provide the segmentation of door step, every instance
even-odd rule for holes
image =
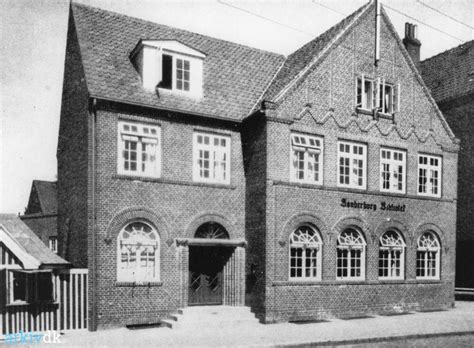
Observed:
[[[191,329],[195,330],[218,329],[222,329],[228,327],[254,326],[259,324],[259,321],[251,311],[249,307],[241,306],[194,306],[180,309],[174,313],[170,314],[168,318],[161,320],[162,325],[166,326],[173,329]]]

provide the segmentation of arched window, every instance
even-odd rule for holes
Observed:
[[[379,278],[390,279],[404,279],[404,265],[405,243],[401,235],[397,232],[393,230],[389,230],[380,237],[379,246]]]
[[[417,252],[416,275],[418,279],[439,279],[440,275],[440,245],[439,241],[437,237],[434,233],[429,231],[422,234],[419,238],[417,244]]]
[[[365,255],[366,243],[361,232],[353,228],[348,228],[341,233],[338,237],[337,244],[337,279],[361,280],[365,278]]]
[[[229,235],[226,229],[221,225],[215,222],[208,222],[203,224],[196,230],[194,237],[196,238],[215,239],[229,239]]]
[[[147,282],[159,280],[159,248],[160,246],[158,233],[147,223],[139,221],[135,221],[126,225],[119,234],[118,239],[118,243],[117,280],[131,282]]]
[[[290,236],[290,279],[301,280],[321,280],[321,249],[322,243],[319,234],[313,228],[306,225],[304,225],[297,228]]]

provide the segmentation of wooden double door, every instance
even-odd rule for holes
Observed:
[[[229,247],[207,246],[190,246],[189,251],[189,280],[188,305],[219,305],[223,303],[223,289],[224,285],[223,272],[225,264],[231,256],[234,249]]]

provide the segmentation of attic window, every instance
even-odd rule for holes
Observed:
[[[162,79],[160,85],[159,83],[159,87],[168,89],[172,89],[172,75],[173,57],[169,55],[163,55],[162,58]]]
[[[389,118],[393,119],[393,115],[400,111],[400,84],[397,85],[386,82],[383,78],[370,79],[363,75],[356,78],[356,98],[355,102],[357,111],[365,112],[365,113],[369,112],[379,117]]]
[[[177,41],[169,40],[164,41],[146,40],[141,40],[131,54],[131,58],[134,65],[140,75],[144,88],[150,91],[157,92],[159,96],[160,91],[167,90],[182,96],[197,98],[202,98],[203,62],[206,56],[202,53]]]

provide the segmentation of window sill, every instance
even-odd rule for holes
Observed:
[[[363,108],[359,107],[356,107],[356,112],[362,114],[373,116],[373,110]]]
[[[323,186],[322,182],[303,181],[294,180],[290,180],[290,183],[293,184],[297,185],[313,187],[316,186],[322,187]]]
[[[416,278],[416,282],[421,283],[438,283],[442,282],[441,279],[437,278]]]
[[[377,112],[377,117],[390,120],[394,120],[394,113],[386,114],[388,113]]]
[[[12,303],[8,303],[4,306],[9,307],[22,306],[22,307],[26,306],[43,305],[59,305],[59,302],[49,301],[43,301],[29,302],[20,301]]]
[[[201,182],[197,182],[177,180],[173,180],[161,178],[150,177],[136,176],[119,174],[115,174],[111,177],[114,179],[134,181],[150,182],[166,184],[175,185],[194,186],[203,187],[207,187],[223,189],[236,189],[236,185],[213,183]]]
[[[159,287],[163,285],[163,282],[159,281],[145,282],[123,281],[116,281],[115,286],[118,287]]]

